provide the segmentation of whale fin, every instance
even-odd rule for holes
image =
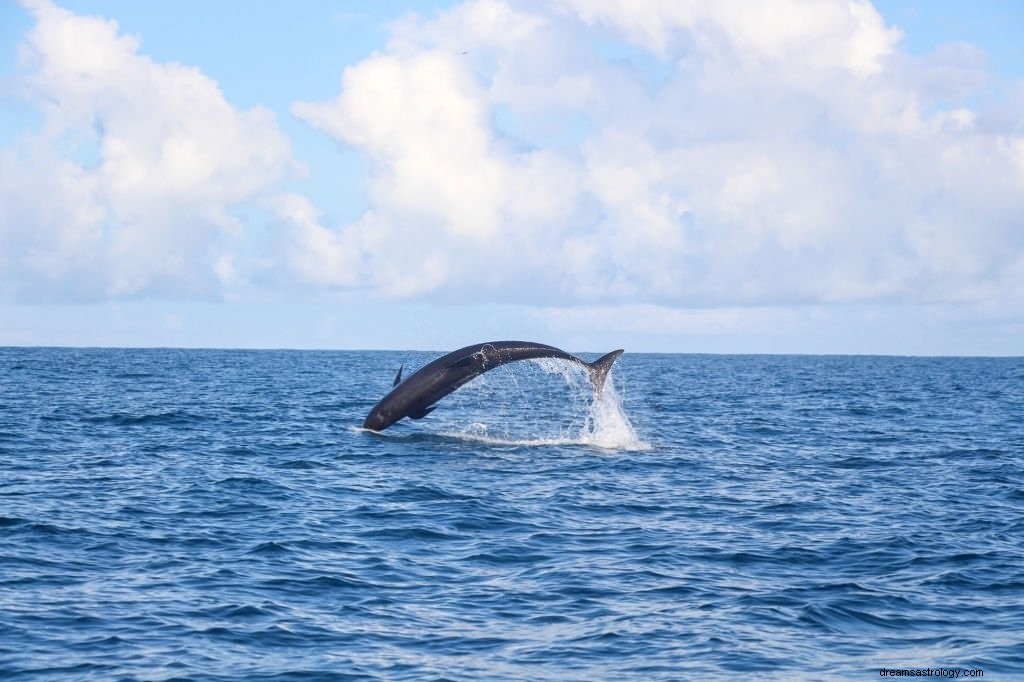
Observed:
[[[396,376],[393,383],[393,387],[398,385],[402,379],[402,374],[404,367],[404,362],[400,367]]]
[[[417,420],[423,419],[425,417],[436,408],[436,405],[434,406],[427,407],[414,413],[410,413],[408,416],[412,419]]]
[[[591,363],[584,363],[587,369],[593,386],[596,398],[600,399],[607,376],[613,364],[616,360],[625,350],[619,349],[606,354]]]

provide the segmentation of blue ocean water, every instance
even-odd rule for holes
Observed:
[[[370,407],[387,392],[399,363],[414,369],[437,356],[431,353],[0,348],[0,678],[9,679],[142,680],[473,680],[879,679],[880,668],[981,668],[987,680],[1024,677],[1024,359],[870,357],[623,355],[612,374],[614,387],[596,407],[579,372],[552,361],[516,363],[491,372],[444,400],[431,416],[374,435],[357,428]]]

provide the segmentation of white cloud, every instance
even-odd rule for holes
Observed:
[[[301,229],[289,248],[298,274],[317,283],[368,287],[385,295],[459,301],[498,300],[546,305],[636,303],[699,307],[871,301],[983,303],[1014,289],[1024,248],[1021,134],[991,124],[969,101],[986,85],[976,50],[954,46],[929,57],[910,57],[900,50],[898,29],[888,26],[869,3],[858,0],[781,0],[775,3],[584,0],[550,4],[471,0],[430,20],[411,18],[398,24],[388,49],[346,69],[336,100],[294,104],[293,114],[362,153],[371,161],[370,210],[353,226],[317,225],[315,245]],[[336,274],[340,262],[354,275]]]
[[[217,84],[196,69],[172,63],[159,64],[139,53],[139,40],[120,33],[116,22],[73,14],[43,0],[26,3],[38,22],[21,47],[26,74],[24,89],[45,115],[42,130],[26,135],[0,154],[0,243],[4,246],[0,266],[9,295],[19,299],[97,299],[149,294],[214,296],[240,279],[231,251],[244,239],[246,226],[231,213],[235,205],[268,191],[295,166],[288,143],[268,110],[237,111],[226,101]]]
[[[358,290],[384,297],[458,303],[490,301],[551,307],[624,305],[637,316],[683,330],[691,322],[723,326],[733,317],[666,316],[665,310],[876,302],[902,304],[949,303],[1020,311],[1024,248],[1024,146],[1019,108],[979,104],[992,82],[978,48],[947,45],[925,57],[903,52],[897,31],[863,0],[779,0],[774,3],[598,0],[554,2],[469,0],[431,18],[407,17],[393,26],[387,48],[345,68],[336,98],[293,104],[291,114],[362,154],[368,162],[367,209],[350,225],[333,224],[314,198],[281,191],[282,180],[296,169],[289,144],[269,110],[233,108],[214,81],[195,68],[153,61],[111,21],[75,15],[44,1],[28,3],[38,22],[23,44],[24,89],[43,112],[43,127],[0,152],[0,296],[17,299],[104,299],[151,295],[217,296],[244,286],[256,268],[269,286],[299,282],[312,288]],[[237,209],[258,204],[277,220],[269,255],[255,260],[264,245]]]
[[[698,0],[561,0],[559,4],[589,25],[606,25],[641,47],[668,58],[693,49],[746,66],[779,66],[790,71],[805,69],[842,69],[863,77],[877,73],[899,37],[899,32],[885,26],[881,17],[867,0],[824,2],[816,0],[775,0],[769,3],[753,3],[742,0],[721,0],[709,3]]]

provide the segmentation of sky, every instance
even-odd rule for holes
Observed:
[[[577,351],[943,355],[1024,355],[1024,46],[1024,3],[993,0],[800,0],[692,2],[681,0],[503,0],[279,3],[109,0],[0,0],[0,345],[445,350],[484,340],[532,339]]]

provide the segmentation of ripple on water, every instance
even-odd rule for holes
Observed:
[[[554,363],[518,363],[452,395],[428,418],[373,435],[357,428],[375,398],[386,393],[398,365],[417,366],[433,354],[147,350],[0,349],[0,498],[0,673],[32,679],[675,679],[688,678],[866,679],[884,665],[975,667],[1012,678],[1024,663],[1024,614],[1011,606],[1024,600],[1024,497],[1022,360],[624,355],[617,365],[610,390],[595,404],[584,374]]]

